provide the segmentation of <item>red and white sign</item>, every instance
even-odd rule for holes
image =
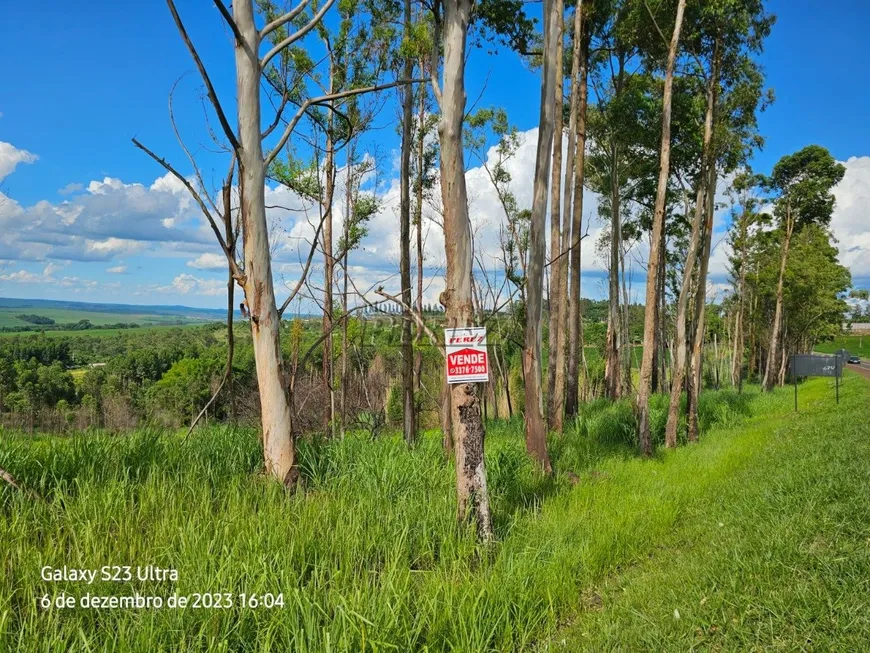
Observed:
[[[446,366],[447,380],[448,384],[487,382],[489,378],[489,372],[486,342],[486,327],[468,327],[467,328],[445,329]]]

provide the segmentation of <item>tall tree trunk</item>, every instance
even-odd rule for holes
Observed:
[[[265,208],[265,169],[261,143],[261,119],[260,115],[261,71],[258,59],[259,37],[255,23],[252,0],[234,0],[233,13],[243,43],[235,43],[237,87],[239,158],[239,177],[245,266],[243,286],[250,319],[260,402],[263,445],[266,472],[288,486],[294,485],[298,476],[296,465],[289,387],[280,346],[280,321],[275,300]]]
[[[348,383],[349,336],[348,299],[348,280],[350,251],[346,249],[342,252],[342,290],[341,294],[342,312],[341,342],[340,397],[340,433],[342,438],[346,436]],[[355,157],[355,150],[353,140],[348,144],[346,185],[345,192],[345,212],[342,231],[342,240],[347,248],[350,241],[349,232],[351,221],[353,217],[353,199],[356,183],[353,177],[353,164]]]
[[[669,167],[671,140],[671,107],[674,69],[686,0],[679,0],[677,10],[675,25],[669,49],[663,95],[662,132],[660,151],[660,165],[654,211],[646,288],[643,346],[637,397],[638,427],[640,450],[645,455],[650,455],[652,451],[650,431],[649,400],[652,388],[652,378],[656,364],[655,355],[660,282],[662,249],[668,181],[670,176]]]
[[[415,407],[419,408],[419,398],[421,393],[423,356],[420,348],[423,338],[423,329],[418,326],[424,322],[423,300],[424,250],[423,246],[422,225],[423,179],[425,162],[424,147],[424,123],[426,116],[426,88],[421,86],[418,91],[420,98],[418,117],[418,133],[416,155],[417,161],[416,200],[414,210],[414,222],[416,226],[416,259],[417,289],[416,306],[419,321],[415,333],[415,342],[417,349],[415,360]]]
[[[445,0],[444,7],[442,114],[439,129],[441,152],[440,171],[444,219],[444,231],[446,255],[446,280],[445,299],[447,328],[471,326],[473,322],[472,289],[472,247],[471,228],[467,207],[467,195],[464,164],[463,127],[466,100],[465,79],[466,40],[471,11],[471,0]],[[476,517],[478,537],[485,541],[492,540],[493,533],[484,461],[484,428],[481,413],[479,392],[473,384],[455,384],[450,387],[453,440],[456,458],[458,518],[465,521],[472,511]]]
[[[578,0],[575,17],[575,38],[572,67],[572,76],[576,85],[576,94],[572,96],[572,115],[574,111],[574,96],[577,100],[576,123],[576,142],[574,154],[574,177],[571,237],[569,305],[568,326],[568,341],[565,416],[570,417],[576,416],[579,408],[579,392],[580,360],[583,355],[582,342],[582,315],[581,306],[582,290],[581,286],[583,194],[585,179],[586,123],[588,86],[587,72],[588,68],[589,37],[588,30],[583,21],[583,0]]]
[[[231,269],[228,273],[227,290],[227,360],[225,370],[225,384],[230,407],[229,416],[229,420],[231,424],[235,424],[237,417],[236,403],[234,391],[233,366],[235,344],[234,331],[234,298],[235,282]],[[0,397],[0,411],[2,411],[2,397]]]
[[[687,416],[689,441],[697,441],[699,437],[699,418],[698,411],[701,386],[704,347],[705,341],[706,285],[712,241],[714,203],[716,184],[716,172],[715,161],[711,161],[706,185],[705,208],[706,219],[696,288],[695,305],[695,333],[692,344],[691,375],[687,389],[689,396],[687,400],[688,412]]]
[[[738,283],[738,305],[735,320],[735,325],[733,343],[732,368],[731,373],[732,385],[738,389],[738,393],[742,393],[742,364],[744,353],[744,328],[743,323],[744,319],[746,284],[746,270],[748,255],[748,249],[746,240],[748,236],[745,208],[741,228],[741,248],[740,271]]]
[[[527,303],[523,360],[525,388],[525,419],[527,452],[548,472],[552,471],[546,446],[546,427],[543,415],[541,367],[541,335],[542,305],[545,245],[545,221],[547,198],[547,183],[550,176],[550,156],[553,143],[555,106],[552,100],[560,72],[556,67],[561,31],[562,0],[545,0],[544,51],[540,114],[530,226],[530,248],[527,272]]]
[[[570,364],[566,359],[569,352],[567,346],[570,328],[569,323],[573,302],[570,287],[570,273],[573,248],[572,235],[574,228],[574,213],[576,209],[571,200],[577,195],[574,193],[577,138],[577,129],[581,90],[579,82],[583,37],[582,30],[582,0],[578,0],[575,6],[571,74],[569,80],[570,107],[562,206],[564,212],[561,238],[562,248],[559,265],[559,296],[560,306],[557,345],[559,364],[556,370],[554,403],[556,408],[552,423],[552,429],[561,432],[565,415],[566,391],[566,377]],[[580,210],[582,211],[582,185],[580,186],[581,194]],[[585,147],[585,142],[581,142],[581,146]],[[557,111],[562,107],[557,104]],[[562,68],[560,60],[560,76]],[[579,223],[575,229],[580,229]]]
[[[410,444],[416,440],[416,409],[414,395],[414,357],[411,328],[411,311],[412,301],[410,247],[411,231],[411,200],[410,196],[413,107],[413,86],[409,84],[402,87],[402,128],[401,151],[400,197],[400,279],[402,300],[404,304],[401,335],[403,408],[403,431],[406,442]],[[404,0],[405,37],[410,39],[412,29],[411,4],[410,0]],[[413,60],[410,55],[405,57],[404,72],[405,79],[412,79],[414,70]]]
[[[666,233],[663,229],[660,247],[659,274],[659,302],[657,320],[658,343],[657,343],[659,371],[658,387],[661,392],[668,392],[667,376],[668,362],[668,355],[666,334],[668,317],[665,279],[666,273]]]
[[[324,195],[322,199],[323,226],[324,276],[324,289],[322,331],[324,335],[322,363],[322,380],[328,404],[325,416],[324,432],[327,437],[333,437],[335,424],[333,366],[333,339],[332,335],[334,316],[334,301],[333,292],[335,268],[335,261],[333,249],[333,210],[335,171],[335,150],[331,135],[327,135],[326,156],[324,164],[324,174],[325,178]],[[330,113],[330,130],[332,122],[332,113]]]
[[[778,384],[781,388],[784,385],[787,367],[788,355],[787,336],[788,334],[786,326],[784,324],[783,329],[782,343],[780,361],[778,376]]]
[[[705,188],[708,178],[707,168],[712,164],[711,151],[715,94],[714,90],[715,78],[711,78],[706,91],[707,101],[704,128],[702,152],[702,170],[699,176],[691,238],[685,264],[682,283],[676,311],[676,332],[672,354],[674,358],[670,399],[666,429],[666,447],[675,447],[677,443],[677,431],[680,413],[680,402],[686,376],[688,337],[687,333],[688,305],[695,265],[701,246],[702,229],[706,213]]]
[[[235,291],[235,281],[231,267],[228,271],[227,288],[227,361],[225,369],[225,385],[230,407],[229,418],[231,424],[235,424],[237,419],[236,400],[234,390],[233,367],[235,344],[234,329]],[[224,239],[231,254],[235,259],[236,253],[236,234],[234,228],[232,216],[232,187],[233,173],[232,168],[225,184],[222,189],[222,197],[224,216]],[[2,412],[2,396],[0,396],[0,412]]]
[[[549,339],[548,345],[549,351],[547,407],[547,422],[550,428],[555,428],[557,412],[561,414],[562,406],[557,403],[562,393],[557,390],[557,381],[564,376],[559,371],[564,365],[562,353],[558,345],[562,323],[562,316],[564,292],[561,286],[563,261],[562,255],[562,211],[561,202],[562,172],[563,112],[564,84],[562,47],[563,35],[563,18],[561,13],[551,25],[551,37],[559,44],[552,65],[555,71],[555,81],[552,99],[553,104],[552,165],[550,169],[550,229]]]
[[[787,202],[786,213],[786,229],[783,242],[776,296],[776,303],[773,323],[771,327],[771,335],[762,385],[764,392],[772,389],[775,381],[777,354],[779,346],[779,333],[782,321],[783,303],[784,279],[786,269],[790,243],[794,227],[790,204]]]
[[[623,368],[621,396],[628,396],[632,390],[632,349],[630,340],[629,319],[630,302],[625,267],[625,260],[626,252],[622,232],[622,225],[620,220],[619,227],[619,237],[620,247],[619,254],[622,292],[623,298],[621,310],[621,361]]]
[[[619,272],[620,254],[620,191],[618,179],[618,154],[617,147],[614,143],[611,147],[610,195],[611,193],[611,231],[609,269],[609,313],[606,337],[605,364],[605,396],[609,399],[614,400],[619,398],[621,389],[620,376],[621,369],[620,350],[620,289],[619,284],[620,276]]]

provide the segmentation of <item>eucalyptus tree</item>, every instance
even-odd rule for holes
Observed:
[[[640,36],[641,30],[646,29],[637,5],[626,0],[609,0],[595,5],[595,12],[601,12],[594,35],[593,50],[595,54],[590,76],[596,102],[588,117],[590,148],[587,160],[587,179],[591,188],[600,194],[599,214],[610,225],[599,244],[607,250],[608,290],[608,319],[605,346],[605,395],[612,399],[619,398],[630,385],[630,356],[627,330],[624,267],[625,245],[636,232],[638,194],[642,192],[642,181],[650,177],[655,166],[654,159],[660,118],[653,95],[654,81],[642,58],[644,41]]]
[[[647,269],[645,313],[642,358],[640,366],[637,405],[639,443],[643,455],[652,454],[649,412],[649,397],[652,390],[652,378],[655,367],[654,354],[656,350],[658,293],[660,288],[659,278],[662,256],[661,248],[663,239],[666,203],[670,172],[671,124],[671,103],[674,72],[686,0],[678,0],[674,24],[668,52],[663,93],[659,174],[656,193],[650,248]]]
[[[830,222],[836,199],[832,192],[833,187],[841,181],[845,173],[845,167],[834,160],[829,151],[819,145],[810,145],[793,154],[782,157],[774,167],[770,176],[765,183],[770,192],[774,205],[773,213],[780,236],[780,265],[776,291],[776,300],[762,386],[764,390],[771,390],[777,379],[776,367],[781,340],[781,332],[783,321],[783,302],[785,277],[791,242],[794,234],[811,225],[826,227]]]
[[[758,229],[753,236],[747,260],[750,271],[745,278],[746,290],[757,304],[757,309],[747,316],[747,328],[758,340],[768,335],[778,303],[780,307],[783,327],[779,354],[776,361],[775,380],[780,381],[784,375],[790,354],[811,351],[816,343],[832,339],[840,333],[848,306],[845,299],[851,280],[849,271],[838,262],[838,252],[829,229],[822,225],[810,223],[793,233],[784,275],[786,282],[779,302],[779,284],[783,233],[779,228],[772,230]]]
[[[550,218],[549,303],[548,382],[546,421],[550,428],[556,428],[556,414],[562,412],[564,366],[563,327],[563,314],[565,307],[565,291],[562,272],[569,262],[563,258],[563,249],[566,244],[562,231],[563,207],[561,203],[564,119],[564,67],[563,63],[564,19],[564,0],[559,10],[553,12],[553,20],[544,36],[544,75],[547,69],[547,46],[551,40],[555,42],[554,57],[548,64],[554,71],[553,94],[546,106],[552,104],[552,143],[550,147],[552,162],[550,169]],[[564,218],[566,225],[570,228],[567,214]],[[545,13],[545,19],[550,15]]]
[[[520,0],[483,0],[475,4],[468,0],[436,0],[431,7],[434,28],[433,49],[428,66],[433,90],[441,115],[438,130],[440,149],[440,176],[446,267],[446,287],[441,296],[441,302],[445,307],[445,326],[451,328],[473,326],[474,312],[472,292],[473,253],[465,173],[463,130],[466,109],[465,70],[469,30],[474,20],[482,30],[491,30],[522,49],[531,24],[525,17]],[[479,537],[485,541],[492,540],[493,534],[484,460],[484,431],[479,394],[473,384],[453,384],[450,389],[451,429],[456,458],[458,518],[464,520],[474,513]],[[437,79],[441,69],[441,82]]]
[[[557,235],[555,229],[551,233],[550,351],[548,420],[553,430],[561,431],[566,413],[566,394],[569,390],[568,384],[573,374],[575,381],[570,387],[576,397],[577,392],[579,321],[580,256],[586,143],[585,134],[587,99],[587,66],[589,41],[584,34],[584,1],[576,0],[570,28],[571,62],[568,80],[569,114],[565,160],[564,183],[562,182],[561,147],[561,118],[564,90],[561,75],[556,90],[556,137],[553,146],[553,185],[551,191],[551,219],[555,226],[561,213],[561,233]],[[559,71],[564,70],[560,56],[556,64]],[[571,414],[576,413],[576,405]]]
[[[232,127],[205,66],[186,30],[173,0],[166,0],[173,20],[199,72],[226,147],[238,165],[239,215],[242,246],[239,259],[230,247],[219,226],[220,218],[217,211],[196,187],[173,166],[135,139],[134,143],[184,184],[201,210],[213,232],[235,280],[244,293],[243,311],[250,319],[260,403],[262,435],[266,473],[289,487],[299,478],[296,461],[292,406],[293,380],[287,373],[280,346],[280,316],[301,289],[309,270],[314,246],[301,272],[299,281],[282,305],[276,299],[271,261],[272,245],[266,213],[265,194],[267,171],[289,142],[301,120],[316,106],[329,106],[335,101],[358,94],[389,88],[411,80],[346,88],[336,92],[313,95],[307,92],[312,70],[311,58],[307,56],[308,38],[321,22],[336,0],[328,0],[314,10],[304,0],[288,11],[280,12],[270,3],[255,4],[254,0],[235,0],[230,10],[219,0],[213,2],[232,35],[235,58],[237,127]],[[274,120],[263,123],[263,87],[276,79],[276,75],[288,73],[300,83],[285,83],[276,106]],[[291,117],[284,114],[288,106],[297,108]]]
[[[411,328],[413,305],[411,279],[411,252],[412,202],[411,197],[412,175],[412,150],[414,143],[414,120],[415,96],[413,87],[407,86],[401,90],[401,109],[400,192],[400,278],[401,294],[405,313],[401,331],[403,431],[406,442],[415,441],[417,434],[417,405],[415,395],[415,364]],[[426,46],[426,38],[421,38],[414,20],[411,0],[402,0],[403,35],[399,52],[404,78],[411,78]],[[421,282],[421,259],[422,247],[419,225],[417,232],[418,258],[418,289]],[[418,305],[422,293],[418,290]],[[420,336],[420,330],[418,326],[418,341]],[[418,314],[417,319],[421,320],[422,316]]]
[[[538,135],[533,191],[533,200],[530,218],[530,245],[527,278],[527,293],[523,364],[525,392],[525,427],[527,452],[548,472],[552,471],[546,445],[547,430],[543,412],[543,403],[541,357],[541,322],[542,318],[545,244],[545,230],[548,182],[550,177],[551,150],[553,143],[556,107],[553,101],[557,80],[561,86],[562,71],[557,66],[562,45],[562,26],[563,0],[544,0],[543,65]]]
[[[434,136],[438,121],[438,115],[432,112],[430,88],[426,85],[418,85],[416,89],[415,105],[416,109],[416,116],[413,127],[412,187],[414,192],[412,221],[415,228],[416,288],[416,305],[417,317],[414,343],[417,348],[415,359],[414,376],[414,391],[418,406],[422,387],[422,372],[423,356],[420,348],[424,335],[424,331],[421,326],[424,321],[424,265],[425,261],[423,209],[425,203],[431,200],[437,176],[437,165],[438,153],[437,140]],[[447,409],[441,408],[442,429],[443,433],[449,434],[449,399],[445,383],[442,392],[442,404],[447,404]],[[425,70],[426,52],[419,52],[420,70]],[[449,436],[444,443],[451,442]]]
[[[569,166],[565,177],[573,179],[573,195],[569,196],[567,186],[565,194],[565,205],[570,204],[570,230],[569,277],[567,285],[567,342],[564,416],[571,418],[577,414],[579,403],[579,380],[581,359],[584,355],[581,306],[582,243],[583,197],[585,178],[589,52],[593,27],[594,10],[588,1],[578,0],[575,6],[573,26],[571,79],[572,85],[569,125]]]
[[[732,332],[731,375],[732,386],[742,392],[743,379],[742,368],[744,357],[748,303],[747,281],[750,252],[756,237],[755,231],[767,222],[767,215],[759,211],[760,200],[756,191],[761,180],[759,176],[752,173],[748,168],[736,175],[731,185],[731,190],[735,205],[729,230],[730,264],[733,285],[734,319],[734,327]]]
[[[666,446],[675,446],[679,418],[680,396],[688,373],[687,396],[688,436],[691,441],[698,437],[698,396],[700,392],[702,357],[705,338],[705,310],[709,261],[712,249],[713,221],[718,174],[738,170],[763,142],[757,131],[757,113],[766,107],[771,95],[765,91],[763,74],[755,58],[761,51],[774,19],[766,12],[761,0],[723,0],[694,6],[687,10],[685,48],[689,55],[693,78],[701,82],[697,92],[704,97],[703,133],[699,167],[694,179],[695,191],[694,217],[676,310],[675,358],[666,431]],[[692,294],[694,298],[693,320],[689,319],[689,304]]]

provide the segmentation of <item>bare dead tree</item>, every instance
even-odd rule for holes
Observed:
[[[200,192],[174,167],[135,139],[134,143],[174,176],[184,185],[204,214],[226,259],[234,280],[243,291],[245,311],[249,314],[260,402],[262,435],[266,473],[290,488],[298,479],[294,438],[291,388],[280,347],[280,315],[275,293],[271,262],[271,248],[265,204],[266,171],[290,138],[302,117],[314,106],[328,106],[337,99],[407,84],[410,80],[352,89],[305,99],[285,126],[274,147],[264,155],[262,120],[262,83],[273,59],[283,55],[287,48],[301,40],[318,25],[335,0],[327,0],[303,26],[292,31],[284,28],[304,12],[306,1],[268,23],[261,29],[257,29],[254,0],[234,0],[231,11],[219,0],[213,2],[233,34],[236,78],[237,129],[232,128],[205,67],[183,24],[173,0],[167,0],[170,13],[202,79],[211,106],[238,166],[241,233],[243,248],[239,262]],[[260,51],[273,33],[278,34],[267,53],[261,56]],[[282,101],[275,124],[280,120],[287,103]],[[267,127],[267,136],[273,132]]]

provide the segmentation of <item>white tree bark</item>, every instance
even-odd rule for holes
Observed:
[[[244,42],[235,44],[237,87],[240,194],[245,266],[243,288],[249,309],[260,401],[266,472],[286,485],[294,485],[298,474],[295,464],[295,452],[288,381],[280,348],[280,320],[275,301],[267,223],[265,211],[265,169],[261,141],[261,121],[260,98],[261,70],[258,56],[259,36],[254,19],[253,0],[235,0],[233,4],[234,19]]]

